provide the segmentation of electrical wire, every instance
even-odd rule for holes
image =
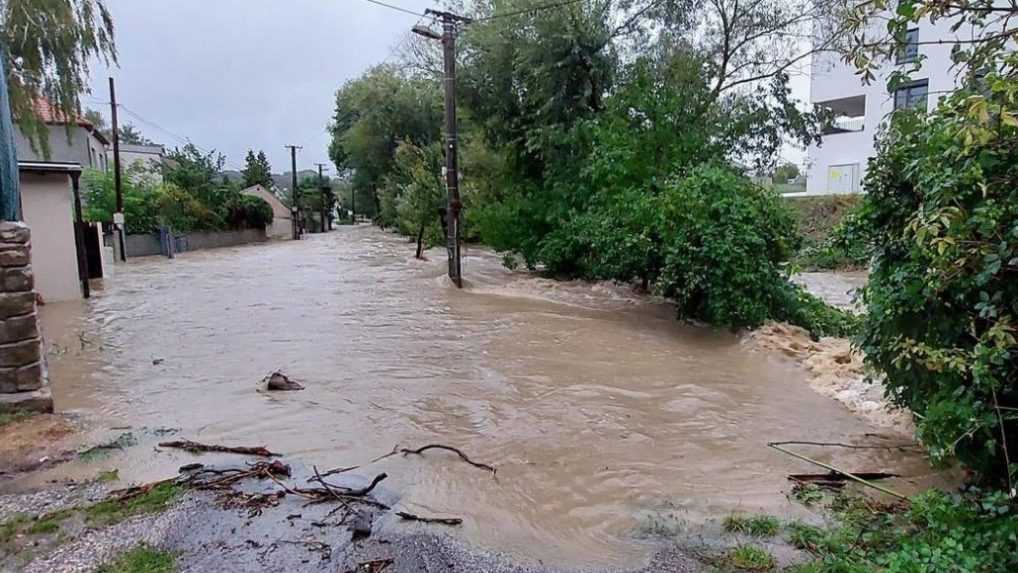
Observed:
[[[546,10],[559,8],[578,3],[583,0],[563,0],[563,1],[540,5],[529,8],[506,13],[496,14],[489,16],[475,19],[474,21],[488,21],[497,19],[538,12]]]
[[[405,8],[378,0],[364,0],[364,1],[380,6],[404,13],[421,17],[425,17],[425,14],[421,13]]]

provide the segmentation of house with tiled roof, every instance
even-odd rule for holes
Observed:
[[[35,149],[26,135],[19,129],[15,129],[15,142],[18,161],[44,161],[62,163],[76,163],[82,167],[103,170],[107,169],[106,147],[109,143],[106,137],[90,122],[83,117],[70,121],[63,118],[62,114],[46,101],[41,100],[36,103],[37,116],[46,124],[49,137],[49,157],[44,157],[41,149]]]

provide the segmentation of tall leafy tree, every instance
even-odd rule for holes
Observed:
[[[267,189],[271,189],[273,185],[271,167],[264,152],[260,150],[257,155],[250,149],[245,157],[245,166],[242,172],[244,186],[248,187],[256,185],[261,185]]]
[[[394,155],[400,142],[408,141],[416,145],[425,145],[438,140],[442,123],[441,93],[435,80],[406,76],[393,66],[382,65],[373,68],[359,78],[349,81],[337,92],[335,113],[329,127],[332,137],[329,150],[331,158],[339,170],[349,172],[355,190],[369,190],[373,198],[374,211],[383,225],[395,224],[394,212],[382,212],[378,192],[387,176],[393,169]],[[358,203],[358,212],[366,212],[365,206]]]
[[[44,155],[49,154],[48,131],[38,115],[36,104],[41,99],[47,100],[61,116],[72,119],[81,115],[80,95],[88,92],[89,64],[96,59],[108,64],[116,62],[113,19],[102,0],[1,0],[0,5],[0,48],[5,61],[12,111],[22,130]]]
[[[151,145],[154,143],[143,135],[133,124],[128,123],[119,127],[118,132],[118,137],[120,142],[125,144],[144,145]]]

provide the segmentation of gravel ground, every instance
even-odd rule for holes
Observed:
[[[316,526],[312,522],[337,520],[325,517],[332,504],[303,507],[300,499],[284,498],[279,506],[265,509],[261,515],[249,516],[246,511],[220,509],[208,493],[188,493],[181,502],[161,514],[141,516],[101,529],[88,529],[17,570],[27,573],[88,572],[140,542],[175,553],[181,572],[283,571],[334,572],[356,571],[358,564],[377,559],[394,559],[386,573],[466,571],[501,573],[550,573],[564,570],[524,563],[512,557],[471,547],[443,531],[444,525],[396,525],[398,518],[390,513],[376,516],[371,537],[354,542],[346,525]],[[0,522],[16,513],[41,513],[88,502],[103,497],[104,483],[72,486],[61,486],[31,494],[0,496]],[[648,565],[637,563],[628,572],[682,573],[704,571],[704,566],[678,547],[668,547],[659,552]]]

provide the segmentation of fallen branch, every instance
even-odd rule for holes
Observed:
[[[914,444],[876,445],[860,445],[835,442],[794,441],[786,441],[772,442],[771,444],[779,446],[788,445],[807,445],[823,447],[835,447],[851,449],[881,449],[905,451],[922,451],[919,447]]]
[[[784,448],[779,443],[773,442],[766,444],[771,448],[806,462],[819,466],[846,477],[861,484],[881,492],[892,496],[902,500],[908,500],[907,496],[901,494],[873,483],[856,475],[837,468],[828,464],[812,459]]]
[[[453,526],[462,524],[463,520],[459,518],[450,518],[428,517],[419,516],[406,512],[396,512],[396,515],[405,520],[412,521],[416,521],[426,523],[435,523]]]
[[[473,461],[467,455],[457,448],[450,446],[439,444],[429,444],[413,450],[404,448],[400,450],[404,456],[408,454],[415,454],[420,455],[425,451],[431,449],[440,449],[450,451],[455,453],[465,462],[475,467],[489,471],[495,476],[497,470],[493,466],[486,464]]]
[[[277,457],[281,454],[273,453],[263,446],[252,447],[236,446],[225,446],[213,444],[204,444],[186,440],[180,441],[159,442],[159,447],[173,448],[182,449],[192,453],[213,452],[218,452],[233,453],[266,457]]]
[[[800,482],[825,482],[830,481],[843,482],[850,478],[841,473],[832,471],[828,473],[818,474],[789,474],[787,479]],[[852,475],[865,480],[878,480],[896,477],[901,477],[897,474],[885,472],[853,472]]]

